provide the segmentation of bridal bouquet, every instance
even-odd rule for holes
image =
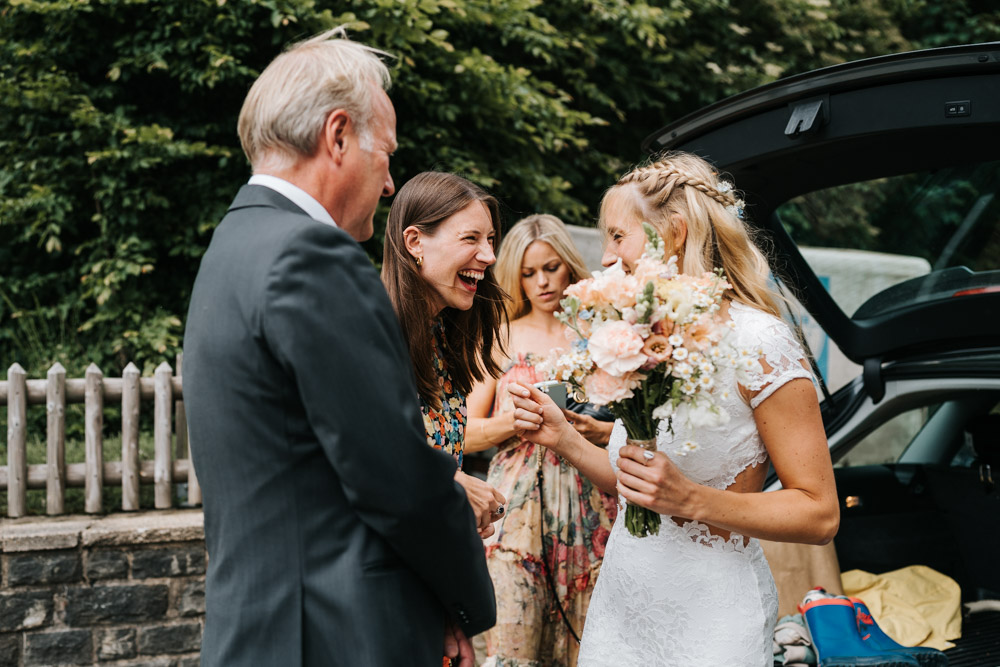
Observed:
[[[725,291],[730,287],[720,268],[696,278],[678,273],[676,256],[664,261],[663,241],[649,224],[643,223],[648,243],[632,274],[625,273],[620,263],[570,286],[561,302],[562,312],[556,316],[571,328],[578,337],[571,350],[548,363],[552,378],[572,385],[579,399],[606,406],[625,426],[630,443],[655,452],[658,424],[663,420],[672,433],[674,421],[682,420],[694,429],[725,424],[730,417],[715,401],[716,378],[722,367],[735,367],[739,378],[759,363],[756,356],[737,350],[725,340],[733,325],[720,323],[716,317]],[[660,516],[656,512],[631,504],[626,509],[625,522],[630,533],[638,537],[659,533]],[[699,446],[692,439],[681,443],[675,454],[685,455]]]

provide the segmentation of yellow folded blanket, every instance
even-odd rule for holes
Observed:
[[[845,595],[863,599],[875,621],[887,635],[903,646],[924,646],[944,650],[955,645],[949,641],[961,637],[961,594],[959,586],[953,579],[926,566],[916,565],[877,575],[860,570],[851,570],[840,574]]]

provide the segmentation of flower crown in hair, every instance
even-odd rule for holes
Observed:
[[[745,212],[745,203],[743,199],[737,197],[733,194],[734,186],[731,182],[724,180],[719,180],[716,189],[723,194],[730,194],[733,203],[725,206],[725,210],[733,215],[742,221],[746,221]]]

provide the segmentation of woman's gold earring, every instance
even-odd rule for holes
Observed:
[[[423,260],[422,256],[417,256],[416,259],[416,263],[418,267],[422,267],[423,261]]]

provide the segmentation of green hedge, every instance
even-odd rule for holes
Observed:
[[[783,76],[842,61],[930,44],[996,38],[997,13],[982,2],[927,3],[919,0],[675,0],[644,2],[566,0],[367,0],[349,3],[307,0],[9,0],[0,10],[0,345],[0,365],[18,361],[36,378],[56,359],[75,377],[93,360],[110,376],[132,359],[147,372],[179,350],[190,285],[212,230],[248,171],[234,128],[241,101],[257,73],[288,43],[345,23],[355,38],[391,52],[400,145],[392,166],[397,185],[429,167],[460,172],[488,187],[504,201],[506,220],[542,210],[574,223],[591,224],[600,194],[616,175],[641,158],[638,142],[658,127],[709,102]],[[380,256],[380,230],[366,247],[375,259]]]

